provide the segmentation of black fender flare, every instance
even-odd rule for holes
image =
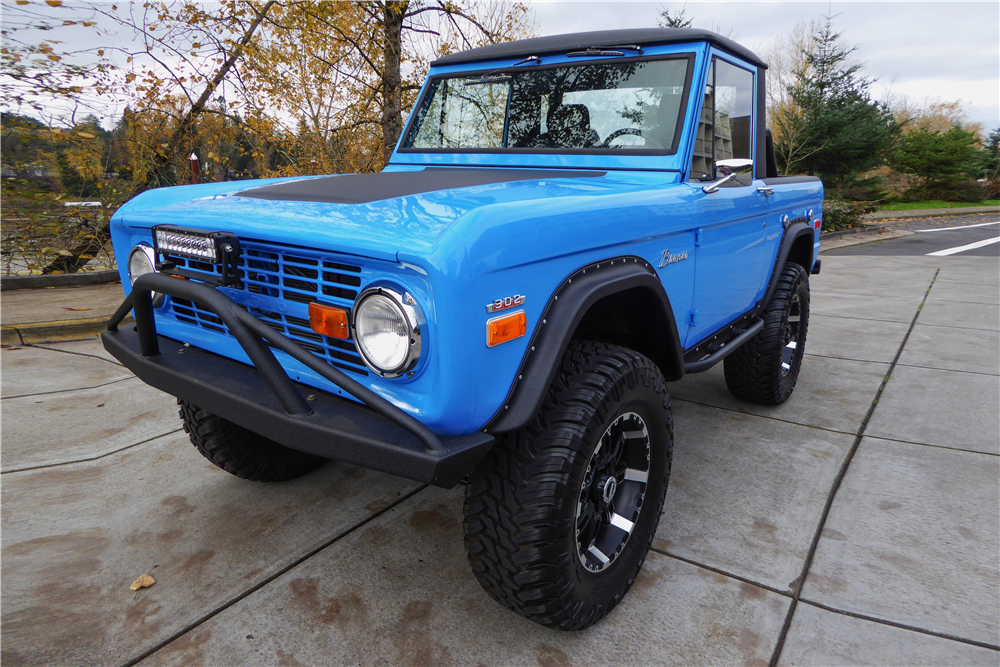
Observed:
[[[788,222],[771,274],[767,289],[762,298],[755,306],[753,311],[756,315],[768,304],[772,297],[783,267],[790,257],[795,261],[801,262],[801,257],[791,255],[798,239],[808,236],[809,254],[808,265],[802,264],[808,275],[812,269],[812,250],[815,239],[815,231],[810,220],[806,217],[798,217]]]
[[[680,379],[684,370],[683,353],[671,304],[654,267],[645,259],[634,256],[622,256],[595,262],[579,268],[563,280],[550,297],[536,326],[503,404],[482,429],[486,433],[506,432],[521,428],[536,414],[553,380],[562,357],[581,321],[591,306],[603,298],[628,290],[639,288],[649,290],[660,308],[667,328],[664,355],[676,371],[667,380]]]

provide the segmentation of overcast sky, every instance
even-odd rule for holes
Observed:
[[[961,100],[967,104],[968,120],[981,123],[986,133],[1000,126],[1000,2],[993,0],[981,2],[780,2],[708,2],[704,1],[676,2],[570,2],[529,0],[536,16],[538,34],[545,35],[595,30],[656,26],[660,9],[666,7],[675,12],[686,7],[687,17],[694,19],[694,27],[718,30],[754,51],[762,51],[769,43],[792,32],[797,24],[821,19],[828,13],[836,16],[834,26],[848,45],[858,45],[855,57],[866,65],[863,73],[878,80],[871,90],[874,97],[883,100],[887,89],[896,95],[905,95],[918,105],[929,99],[948,102]],[[73,40],[87,35],[89,44],[65,44],[66,49],[105,46],[133,40],[133,36],[122,34],[105,36],[101,44],[95,44],[96,35],[69,28],[65,38]],[[109,100],[103,121],[108,126],[121,114],[121,107]],[[61,29],[37,38],[60,38]],[[4,5],[12,4],[12,0],[3,0]]]
[[[533,1],[540,35],[596,30],[655,26],[660,8],[665,7],[674,12],[686,7],[686,17],[694,19],[694,27],[718,30],[757,52],[777,37],[789,34],[798,23],[820,20],[827,14],[836,15],[834,26],[848,45],[859,45],[855,57],[865,64],[864,74],[879,79],[872,89],[873,96],[881,100],[887,88],[921,103],[927,98],[945,101],[962,100],[968,104],[969,121],[981,123],[987,133],[1000,125],[1000,2],[824,2],[579,2]]]

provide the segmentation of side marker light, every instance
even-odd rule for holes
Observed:
[[[524,336],[526,332],[526,318],[524,310],[488,320],[487,325],[488,330],[487,335],[487,346],[492,347],[511,340]]]
[[[344,340],[349,339],[350,335],[348,324],[347,312],[343,309],[325,305],[312,301],[309,305],[309,315],[310,327],[316,332],[329,337]]]

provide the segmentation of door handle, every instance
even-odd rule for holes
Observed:
[[[757,193],[763,193],[766,197],[770,197],[774,192],[773,188],[764,186],[756,187]]]

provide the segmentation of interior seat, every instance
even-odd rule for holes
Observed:
[[[547,132],[539,138],[539,143],[549,147],[572,148],[588,148],[596,146],[600,140],[598,133],[591,128],[589,110],[584,104],[570,104],[557,106],[549,112],[547,119]]]

